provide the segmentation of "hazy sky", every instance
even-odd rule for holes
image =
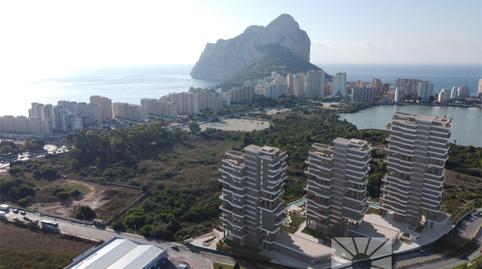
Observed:
[[[230,38],[240,33],[248,26],[254,24],[265,25],[282,13],[290,13],[311,38],[311,60],[315,63],[481,63],[482,34],[481,0],[370,0],[294,1],[267,0],[197,1],[168,0],[158,1],[85,1],[16,0],[0,2],[0,76],[7,74],[11,80],[23,76],[40,76],[54,74],[60,70],[67,70],[94,66],[144,64],[194,64],[207,42],[214,42],[220,38]]]

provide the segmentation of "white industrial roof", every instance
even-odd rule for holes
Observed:
[[[149,264],[154,259],[167,250],[154,246],[155,245],[141,244],[127,239],[115,238],[100,246],[92,252],[84,257],[79,258],[70,265],[64,268],[73,269],[137,269],[142,268]]]

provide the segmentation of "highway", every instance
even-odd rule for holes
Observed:
[[[61,234],[68,235],[93,241],[105,241],[113,237],[117,237],[129,239],[144,243],[152,244],[162,248],[166,248],[168,252],[168,257],[171,263],[166,265],[165,268],[176,268],[179,263],[184,262],[188,263],[193,269],[212,269],[212,262],[222,260],[220,261],[229,262],[230,258],[204,253],[194,253],[188,250],[184,245],[174,242],[152,241],[148,240],[141,236],[128,233],[120,233],[108,228],[104,229],[100,229],[93,226],[84,224],[46,216],[33,212],[26,212],[24,215],[13,213],[11,208],[10,212],[6,214],[7,221],[15,222],[15,218],[25,223],[24,216],[30,219],[45,220],[54,221],[58,223],[60,232]],[[173,246],[177,246],[179,251],[172,249]]]

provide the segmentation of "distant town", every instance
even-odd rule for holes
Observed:
[[[175,119],[179,117],[197,115],[203,112],[220,112],[224,109],[236,104],[251,105],[256,95],[272,99],[278,99],[282,97],[294,97],[298,100],[361,103],[373,105],[404,104],[413,104],[455,106],[480,106],[482,95],[482,79],[480,80],[476,97],[471,95],[471,89],[466,85],[455,86],[451,89],[440,89],[439,94],[434,93],[434,84],[430,81],[401,78],[396,80],[395,84],[387,83],[375,78],[371,82],[357,81],[347,81],[347,74],[340,72],[329,79],[323,70],[314,70],[304,73],[289,74],[285,76],[274,72],[270,76],[259,79],[247,80],[239,87],[212,89],[191,88],[188,92],[173,93],[156,99],[142,98],[139,105],[113,101],[107,97],[101,96],[90,96],[90,103],[61,100],[56,105],[36,103],[32,103],[27,116],[0,116],[0,132],[3,136],[12,137],[27,135],[42,136],[69,132],[84,128],[117,127],[124,126],[129,123],[144,122],[153,119]]]

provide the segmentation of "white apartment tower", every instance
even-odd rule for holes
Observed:
[[[444,181],[444,168],[448,155],[451,121],[450,119],[396,112],[389,127],[389,135],[387,150],[387,172],[383,179],[382,194],[380,198],[382,210],[386,213],[392,213],[395,219],[416,225],[422,220],[423,215],[427,220],[437,216],[440,208]]]
[[[340,73],[336,73],[334,78],[333,85],[333,96],[340,95],[344,97],[347,95],[346,90],[346,81],[347,77],[346,73],[344,73],[338,72]]]
[[[249,145],[244,148],[244,152],[231,150],[226,152],[220,170],[220,176],[219,180],[222,184],[222,204],[220,208],[222,212],[221,217],[226,238],[240,245],[255,247],[270,248],[273,240],[280,230],[281,225],[285,217],[283,202],[284,184],[286,177],[286,164],[287,154],[279,149],[265,146]]]
[[[306,163],[308,168],[304,172],[308,176],[307,187],[307,206],[306,210],[307,222],[307,226],[320,232],[328,236],[333,236],[344,235],[348,228],[361,222],[365,213],[368,209],[367,198],[367,178],[370,167],[369,163],[371,159],[371,148],[365,140],[336,138],[332,146],[316,143],[312,145]]]
[[[324,97],[324,85],[325,87],[324,78],[324,71],[322,70],[311,70],[306,73],[305,82],[305,93],[307,98],[311,99]]]

